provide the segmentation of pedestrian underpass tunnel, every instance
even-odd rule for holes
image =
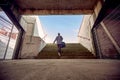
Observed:
[[[119,62],[120,56],[120,36],[119,38],[120,32],[120,0],[0,0],[0,80],[120,80],[120,60]],[[66,43],[66,47],[62,49],[61,57],[57,53],[57,46],[50,43],[48,44],[46,40],[49,33],[47,33],[44,30],[45,27],[42,22],[42,19],[38,18],[38,16],[57,16],[72,15],[73,16],[79,15],[83,15],[83,18],[81,24],[79,24],[76,36],[78,40],[78,43]],[[65,27],[63,31],[67,30]],[[55,20],[54,23],[58,23]],[[69,36],[73,36],[70,33]],[[76,23],[75,19],[73,22]],[[61,33],[62,36],[65,35]],[[56,34],[59,32],[55,33]]]
[[[47,59],[52,58],[59,59],[57,58],[64,59],[75,59],[80,58],[78,59],[85,58],[102,58],[119,59],[120,57],[120,36],[119,38],[120,30],[119,26],[120,24],[120,4],[119,6],[120,1],[118,0],[114,1],[110,0],[92,0],[94,1],[88,0],[89,1],[81,0],[70,0],[70,3],[65,0],[59,0],[56,2],[53,0],[46,0],[36,1],[36,2],[32,0],[10,0],[12,1],[6,0],[2,0],[0,4],[0,34],[0,58],[3,59],[28,59],[35,58],[40,59],[42,58]],[[47,35],[44,31],[44,26],[42,26],[40,21],[37,15],[71,15],[84,15],[82,22],[82,23],[79,27],[78,37],[79,43],[77,44],[66,44],[67,46],[63,50],[63,52],[62,57],[58,57],[58,56],[55,51],[56,47],[54,45],[46,43],[45,39]],[[7,18],[3,16],[6,14]],[[34,4],[29,4],[29,3],[33,3]],[[47,54],[50,53],[52,54]]]

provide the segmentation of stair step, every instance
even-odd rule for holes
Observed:
[[[94,56],[42,56],[38,58],[36,59],[96,59],[96,57]]]
[[[62,48],[62,52],[61,56],[58,56],[57,51],[57,46],[52,44],[47,44],[45,48],[40,52],[38,56],[35,57],[38,59],[95,59],[96,58],[92,53],[91,55],[91,51],[90,53],[86,48],[81,45],[77,43],[72,44],[74,43],[70,44],[66,44],[66,47],[64,48]]]
[[[75,56],[73,55],[77,56],[81,56],[82,55],[86,56],[90,56],[94,55],[89,52],[83,52],[81,53],[61,53],[61,55],[66,56]],[[45,56],[49,55],[53,56],[58,55],[56,51],[56,53],[51,53],[47,52],[45,53],[41,53],[38,55],[43,56],[44,56],[47,55]]]

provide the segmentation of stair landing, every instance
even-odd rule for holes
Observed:
[[[10,60],[0,61],[0,80],[120,80],[120,60],[111,60],[93,59],[37,59],[39,60],[35,59],[31,60],[25,59],[27,60]]]

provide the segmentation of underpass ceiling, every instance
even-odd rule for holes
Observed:
[[[95,6],[97,2],[97,1],[101,1],[99,0],[15,0],[15,4],[19,7],[19,12],[20,10],[21,14],[88,14],[92,13]]]

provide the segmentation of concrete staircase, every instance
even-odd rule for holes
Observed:
[[[70,43],[65,45],[67,46],[64,48],[62,48],[62,52],[61,56],[58,56],[57,52],[57,48],[56,44],[47,44],[45,48],[37,55],[39,56],[36,56],[36,59],[95,59],[96,57],[84,47],[80,44],[76,43]]]

